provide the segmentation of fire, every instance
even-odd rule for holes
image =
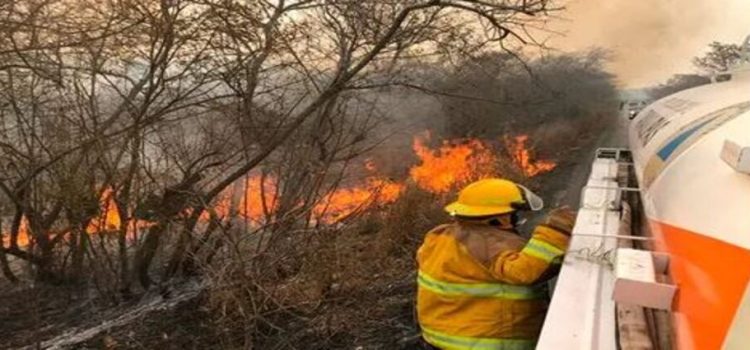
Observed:
[[[495,171],[496,159],[487,145],[481,141],[473,139],[457,142],[445,141],[437,150],[433,150],[426,146],[429,135],[414,138],[413,149],[420,160],[420,164],[410,169],[410,176],[421,189],[434,193],[446,193],[456,186],[479,178],[491,176]]]
[[[399,198],[405,186],[392,181],[374,177],[366,179],[366,184],[362,186],[347,188],[340,188],[327,195],[319,204],[314,207],[313,212],[320,220],[326,223],[334,223],[360,210],[373,205],[382,205],[394,202]]]
[[[266,177],[256,174],[248,176],[237,188],[241,188],[240,192],[235,188],[230,187],[220,195],[211,209],[221,220],[235,215],[253,222],[258,223],[262,222],[266,215],[272,213],[276,207],[276,197],[277,189],[274,177]],[[205,222],[210,220],[210,213],[206,211],[202,213],[200,219]],[[236,203],[234,207],[232,203]]]
[[[260,221],[269,213],[273,212],[277,205],[276,201],[277,193],[276,181],[272,178],[268,178],[258,175],[254,175],[247,179],[245,186],[245,191],[240,201],[239,210],[239,215],[253,221]]]
[[[496,175],[498,160],[489,144],[477,139],[455,140],[443,141],[439,148],[433,149],[427,145],[430,137],[429,132],[414,138],[413,149],[419,160],[418,164],[410,168],[409,173],[411,179],[420,189],[436,194],[444,194],[459,186],[474,180]],[[362,183],[339,188],[325,195],[312,209],[313,217],[317,220],[328,224],[337,222],[357,212],[373,206],[379,206],[395,202],[404,191],[405,183],[389,180],[378,174],[375,162],[368,158],[363,165],[364,170],[370,174]],[[257,223],[276,209],[277,188],[275,179],[269,176],[264,180],[258,175],[250,177],[245,185],[245,189],[237,214]],[[512,138],[506,138],[506,146],[513,162],[528,178],[549,171],[557,167],[554,162],[547,160],[535,160],[532,151],[526,147],[528,135],[520,135]],[[231,195],[225,195],[217,204],[214,209],[222,217],[228,217],[231,200]]]
[[[102,194],[99,201],[100,214],[96,217],[92,218],[84,231],[89,234],[95,234],[107,231],[118,231],[121,227],[122,223],[117,206],[114,200],[114,193],[111,188],[107,188]],[[22,216],[18,231],[17,243],[19,247],[28,246],[32,239],[29,222],[26,216]],[[10,246],[10,232],[2,232],[2,243],[6,246]],[[66,236],[71,232],[67,231],[50,232],[51,237],[61,234]],[[137,227],[144,227],[144,222]]]
[[[554,162],[549,160],[535,160],[532,151],[525,145],[529,138],[528,135],[519,135],[511,138],[505,137],[505,143],[508,151],[511,156],[513,161],[518,168],[520,168],[524,175],[528,177],[532,177],[552,170],[558,165]]]
[[[383,205],[394,201],[399,198],[404,186],[393,181],[387,180],[377,175],[371,175],[366,178],[362,184],[338,188],[324,196],[312,209],[313,217],[318,221],[329,224],[334,223],[356,212],[374,205]],[[216,202],[212,209],[219,218],[227,218],[232,215],[236,215],[257,224],[263,223],[267,215],[273,214],[277,207],[277,182],[273,176],[262,177],[257,174],[249,177],[240,187],[245,189],[241,192],[236,211],[231,213],[233,190],[227,190]],[[362,165],[369,172],[376,173],[375,163],[369,160]],[[210,217],[208,213],[204,213],[202,220],[207,221]]]
[[[428,146],[430,135],[426,133],[415,137],[413,141],[413,149],[420,162],[409,169],[409,178],[422,190],[436,194],[444,194],[471,181],[492,176],[497,173],[498,159],[489,143],[476,139],[454,140],[443,141],[439,147],[433,149]],[[360,183],[341,187],[325,195],[312,209],[313,220],[328,224],[336,223],[360,211],[394,202],[400,198],[405,188],[405,181],[390,180],[380,174],[374,161],[367,159],[362,166],[366,175]],[[210,211],[216,214],[220,220],[237,217],[248,219],[255,225],[264,222],[266,217],[277,209],[277,179],[272,176],[262,176],[255,174],[248,176],[245,182],[234,188],[230,188],[219,196]],[[84,232],[90,234],[119,230],[123,224],[128,224],[128,237],[135,237],[135,230],[154,224],[140,220],[124,223],[119,214],[112,189],[106,189],[100,197],[100,214],[89,223]],[[535,159],[533,151],[527,147],[528,134],[504,138],[504,144],[512,162],[529,178],[552,170],[558,165],[553,161]],[[29,221],[23,216],[19,231],[18,242],[20,246],[28,245],[30,240]],[[7,246],[9,242],[9,233],[2,233],[2,242]],[[200,217],[205,223],[211,215],[207,212]]]
[[[91,220],[86,229],[87,233],[92,234],[105,231],[114,231],[119,230],[122,224],[120,215],[116,204],[114,200],[114,193],[111,188],[107,188],[102,194],[100,201],[100,215],[97,217]]]
[[[28,220],[26,216],[22,216],[18,231],[18,235],[17,242],[18,246],[27,246],[30,242],[30,226]]]
[[[27,246],[30,242],[30,237],[29,224],[28,219],[22,215],[18,231],[17,245],[22,247]],[[2,232],[1,237],[2,235],[2,243],[4,247],[10,246],[10,232]]]

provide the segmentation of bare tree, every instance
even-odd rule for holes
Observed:
[[[463,61],[455,69],[444,72],[423,87],[436,96],[447,116],[444,133],[450,137],[493,137],[504,134],[529,132],[542,124],[569,124],[582,131],[600,116],[610,114],[615,102],[616,90],[613,77],[603,67],[607,60],[606,52],[598,50],[584,52],[553,55],[521,61],[516,56],[492,53]]]
[[[130,293],[135,279],[146,289],[153,284],[154,260],[164,258],[163,281],[188,268],[195,257],[211,258],[218,249],[215,237],[227,224],[215,210],[216,203],[250,174],[265,174],[275,180],[277,203],[264,230],[284,232],[313,223],[312,208],[345,181],[350,161],[378,143],[367,135],[380,119],[373,102],[362,96],[369,90],[387,88],[407,62],[432,62],[495,50],[512,52],[520,46],[536,44],[527,27],[541,25],[549,12],[559,9],[547,0],[284,1],[138,0],[103,2],[88,0],[5,1],[0,7],[0,85],[0,163],[5,170],[0,185],[11,215],[0,261],[8,279],[16,279],[6,260],[10,256],[35,266],[39,278],[85,280],[88,266],[97,287]],[[122,225],[111,228],[96,226],[108,210],[101,198],[112,198]],[[20,240],[28,232],[28,245]]]
[[[35,264],[44,278],[56,275],[54,269],[63,270],[66,258],[54,267],[53,256],[59,244],[69,238],[74,270],[81,271],[84,254],[95,254],[85,230],[91,220],[100,213],[98,198],[106,189],[112,189],[124,220],[129,218],[127,205],[137,169],[143,160],[141,147],[150,128],[172,115],[208,100],[206,75],[201,74],[199,66],[207,54],[195,41],[201,15],[191,11],[191,22],[185,17],[186,7],[132,2],[127,6],[101,7],[99,3],[69,2],[46,1],[10,9],[13,15],[24,18],[23,30],[10,33],[11,47],[6,53],[7,61],[19,63],[5,66],[4,72],[4,129],[7,142],[3,143],[6,164],[13,169],[2,182],[3,193],[15,204],[14,220],[11,227],[8,253]],[[70,41],[71,32],[45,31],[47,21],[56,20],[80,30],[81,41]],[[24,251],[17,243],[22,219],[28,220],[32,244]],[[189,25],[177,27],[178,18],[186,21]],[[121,246],[121,260],[126,256]]]
[[[281,1],[275,4],[265,3],[241,4],[211,3],[214,27],[218,34],[212,42],[220,51],[219,57],[232,59],[221,62],[223,77],[235,95],[237,114],[242,125],[244,151],[239,155],[237,166],[208,187],[198,202],[209,203],[226,188],[262,163],[277,149],[286,143],[303,125],[336,105],[344,92],[356,86],[357,81],[372,79],[375,67],[384,63],[391,65],[394,61],[424,47],[435,47],[447,51],[447,44],[456,44],[453,35],[469,28],[478,29],[486,40],[474,40],[464,35],[457,39],[468,43],[457,50],[477,49],[512,36],[522,43],[528,42],[521,30],[525,22],[514,20],[519,16],[533,17],[549,12],[548,1],[501,1],[497,2],[451,1],[375,2],[351,1],[329,2],[305,1],[288,3]],[[140,271],[145,273],[157,244],[151,244],[143,252]],[[195,207],[183,237],[189,237],[204,207]],[[178,245],[172,260],[178,262],[184,259],[183,243]],[[263,136],[248,141],[246,130],[262,130]],[[455,22],[467,14],[478,16],[479,22]],[[264,113],[261,106],[271,106],[275,113]],[[141,282],[147,286],[150,280],[142,274]],[[302,87],[289,90],[289,85]]]

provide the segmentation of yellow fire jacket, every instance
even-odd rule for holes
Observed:
[[[533,349],[541,329],[548,303],[546,283],[540,283],[560,261],[568,244],[569,237],[552,228],[541,225],[536,228],[530,240],[526,241],[516,234],[485,225],[457,223],[437,227],[428,233],[417,254],[419,268],[418,279],[417,312],[424,339],[436,347],[447,350],[520,350]]]

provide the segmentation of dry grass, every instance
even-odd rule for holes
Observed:
[[[208,301],[225,349],[351,349],[361,346],[365,349],[412,349],[414,344],[408,341],[418,334],[414,311],[415,277],[415,253],[427,231],[449,219],[442,209],[448,197],[434,195],[410,186],[396,202],[353,218],[337,229],[286,232],[265,254],[254,255],[250,246],[239,246],[234,254],[209,270],[214,279]],[[525,179],[504,154],[498,152],[498,169],[504,174],[533,188],[542,187],[539,179]],[[575,142],[575,131],[568,130],[559,142]]]
[[[214,313],[217,328],[225,331],[223,347],[230,349],[331,349],[363,346],[367,349],[391,349],[406,346],[398,341],[416,334],[416,324],[413,317],[414,269],[414,254],[425,233],[437,223],[444,221],[441,199],[411,187],[397,202],[384,209],[371,211],[339,229],[300,233],[286,237],[276,249],[241,266],[233,259],[213,271],[214,283],[209,295],[209,303]]]

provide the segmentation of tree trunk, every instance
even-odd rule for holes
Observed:
[[[137,252],[134,261],[137,277],[141,285],[144,289],[148,289],[153,283],[149,275],[150,266],[156,254],[160,242],[161,236],[165,233],[167,228],[166,219],[162,219],[149,229],[143,244]]]
[[[18,278],[15,275],[10,267],[9,261],[5,251],[4,237],[0,234],[0,267],[2,270],[3,274],[10,282],[15,283],[19,282]],[[3,233],[2,226],[2,222],[0,219],[0,233]]]

